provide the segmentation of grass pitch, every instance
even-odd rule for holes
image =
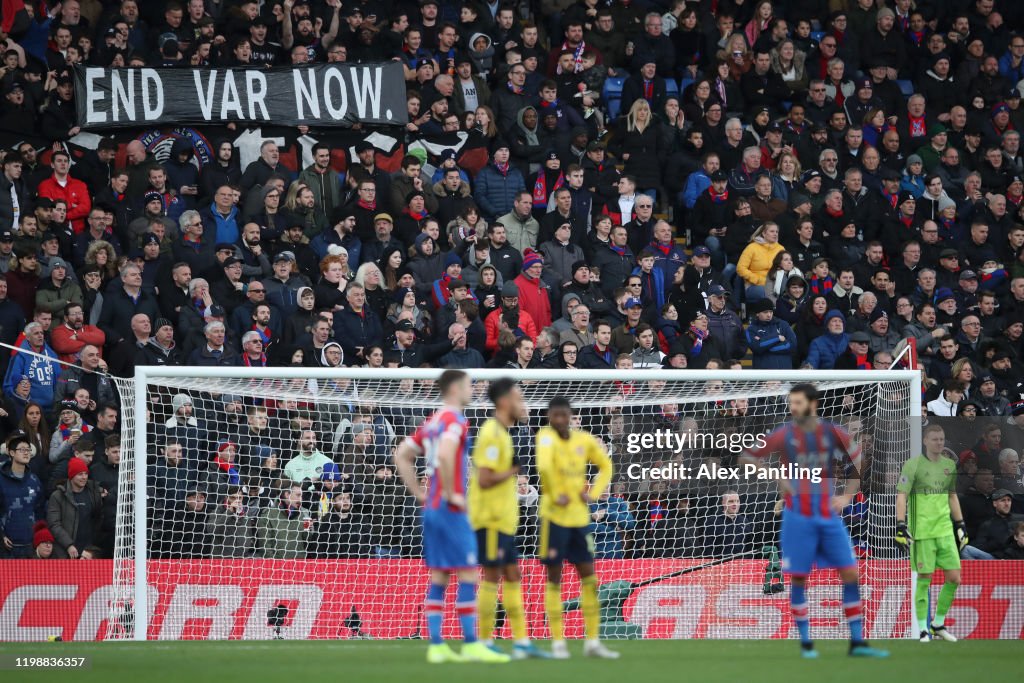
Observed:
[[[618,661],[583,659],[581,642],[570,642],[571,661],[517,661],[502,665],[426,665],[424,641],[266,641],[111,643],[0,643],[0,655],[6,667],[0,674],[3,682],[30,681],[157,683],[166,682],[183,683],[251,681],[284,682],[327,680],[360,682],[475,683],[525,683],[561,680],[576,683],[634,683],[638,681],[681,681],[701,683],[749,681],[759,683],[888,683],[972,683],[982,674],[986,680],[1019,680],[1024,653],[1024,641],[967,641],[955,644],[935,642],[927,644],[906,640],[873,643],[892,652],[887,660],[856,660],[846,656],[846,642],[822,641],[817,644],[821,657],[812,661],[800,660],[796,641],[651,641],[609,641],[609,646],[623,653]],[[89,670],[11,670],[10,656],[44,657],[89,656]]]

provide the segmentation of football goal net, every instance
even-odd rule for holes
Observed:
[[[422,599],[426,585],[417,508],[391,464],[395,447],[441,404],[435,384],[440,370],[417,369],[203,368],[139,367],[135,379],[120,383],[124,422],[113,583],[105,637],[112,639],[416,638],[423,632]],[[473,434],[490,412],[486,389],[489,381],[509,375],[520,381],[530,418],[510,429],[518,462],[519,541],[527,612],[532,637],[545,637],[542,566],[537,562],[539,485],[533,443],[551,397],[566,396],[575,407],[575,427],[596,435],[610,453],[616,469],[608,493],[592,506],[590,530],[601,589],[604,635],[622,638],[763,638],[792,636],[778,541],[781,503],[777,483],[745,468],[741,455],[788,419],[787,393],[794,383],[812,381],[821,392],[820,414],[847,430],[860,452],[859,462],[840,464],[841,486],[856,486],[856,495],[843,511],[862,569],[869,637],[903,637],[906,631],[910,567],[892,539],[897,479],[902,464],[919,449],[920,375],[917,371],[539,371],[470,370],[475,399],[465,412]],[[811,576],[809,597],[816,637],[846,637],[837,581],[825,572]],[[577,606],[578,585],[567,571],[563,596],[570,609]],[[582,616],[570,610],[565,624],[569,636],[582,633]]]

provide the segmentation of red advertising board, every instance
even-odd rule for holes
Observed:
[[[311,561],[230,560],[166,561],[149,562],[150,639],[268,639],[273,635],[265,620],[268,609],[282,602],[290,608],[282,634],[287,639],[339,639],[353,636],[345,621],[356,611],[364,634],[377,638],[407,638],[419,635],[426,573],[418,560],[335,560]],[[787,594],[763,595],[764,561],[734,561],[726,567],[693,573],[633,589],[623,604],[624,619],[646,638],[785,638],[791,636]],[[0,576],[0,641],[31,641],[59,635],[65,640],[99,640],[106,635],[112,571],[110,561],[10,561],[3,561]],[[947,622],[959,637],[1018,639],[1024,637],[1024,568],[1019,561],[969,561],[964,563],[963,582]],[[911,628],[911,603],[905,563],[868,562],[864,568],[870,579],[865,589],[868,638],[907,637]],[[812,577],[810,595],[813,630],[818,637],[845,637],[836,585]],[[670,573],[694,563],[686,560],[611,560],[598,563],[599,580],[636,582]],[[543,637],[543,569],[534,562],[524,562],[527,608],[535,637]],[[576,611],[566,618],[567,636],[582,635],[581,617]],[[564,597],[574,597],[579,584],[567,579]],[[447,627],[453,635],[457,629],[453,617]]]

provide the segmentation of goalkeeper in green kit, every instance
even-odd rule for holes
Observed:
[[[945,437],[942,427],[934,423],[924,428],[922,438],[925,453],[910,459],[903,467],[897,488],[895,540],[902,545],[909,545],[912,568],[917,574],[915,597],[915,613],[922,642],[928,642],[934,637],[956,643],[956,637],[945,628],[944,621],[961,580],[959,551],[969,543],[959,502],[956,493],[957,463],[944,455]],[[937,600],[934,619],[928,624],[929,590],[935,568],[943,569],[945,579]]]

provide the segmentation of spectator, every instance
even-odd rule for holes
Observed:
[[[622,559],[626,557],[626,552],[628,535],[636,526],[636,520],[625,499],[605,490],[598,501],[590,504],[591,524],[588,532],[593,534],[595,545],[595,556],[604,559]]]
[[[614,369],[614,362],[619,352],[616,348],[611,346],[612,328],[611,324],[605,320],[599,320],[594,326],[593,343],[579,347],[581,349],[578,360],[580,369]]]
[[[87,345],[82,348],[77,357],[78,365],[64,368],[57,381],[54,396],[54,402],[60,403],[69,397],[73,397],[76,391],[82,388],[87,389],[93,400],[102,405],[116,405],[119,399],[117,392],[111,380],[107,374],[108,368],[106,363],[100,355],[100,349],[92,345]]]
[[[59,360],[69,363],[73,363],[78,353],[87,345],[91,345],[99,349],[103,348],[105,341],[105,334],[97,326],[85,323],[84,310],[81,303],[70,302],[62,310],[63,324],[53,329],[51,333],[51,342],[53,349],[59,356]]]
[[[994,513],[979,526],[977,535],[970,537],[971,543],[963,549],[962,556],[967,559],[979,559],[988,560],[995,559],[995,554],[1001,552],[1014,537],[1014,527],[1024,521],[1024,515],[1012,514],[1011,509],[1013,502],[1013,494],[1005,489],[999,489],[992,492],[989,498]]]
[[[209,540],[212,558],[238,558],[251,557],[255,546],[255,534],[244,503],[244,495],[240,487],[234,485],[227,490],[220,505],[209,517],[206,528],[206,534]]]
[[[995,489],[995,479],[992,470],[982,467],[978,467],[974,474],[973,480],[966,492],[959,495],[960,501],[969,538],[977,538],[981,525],[995,514],[991,500],[991,496]]]
[[[23,436],[16,435],[6,442],[6,451],[11,460],[0,466],[0,541],[2,545],[0,556],[21,559],[30,557],[34,548],[35,523],[44,519],[46,506],[42,483],[28,466],[33,456],[31,441]]]
[[[45,341],[45,331],[42,325],[33,321],[24,327],[24,340],[17,346],[26,353],[15,353],[7,368],[4,384],[4,394],[20,405],[25,405],[30,401],[38,405],[45,411],[50,410],[54,403],[56,383],[58,371],[57,356]]]
[[[996,557],[1000,559],[1019,560],[1024,559],[1024,522],[1017,522],[1012,528],[1012,536],[1007,541],[1004,547],[996,553]]]
[[[299,436],[297,443],[297,451],[295,456],[286,463],[284,470],[285,475],[293,482],[298,484],[306,480],[315,481],[319,480],[324,467],[331,462],[330,458],[317,449],[317,436],[312,430],[303,430]]]
[[[847,350],[849,343],[849,337],[845,329],[846,325],[843,314],[833,308],[824,316],[825,332],[810,343],[808,353],[805,362],[806,367],[817,369],[833,369],[839,357]]]
[[[777,254],[784,251],[784,247],[778,242],[779,233],[778,224],[769,222],[764,224],[754,232],[748,245],[740,256],[736,269],[737,274],[745,284],[745,295],[747,300],[752,301],[765,298],[767,294],[765,287],[768,273],[771,268]]]
[[[706,556],[722,558],[743,554],[749,551],[753,538],[752,520],[745,514],[741,512],[741,502],[739,494],[735,491],[727,491],[721,495],[721,509],[719,513],[708,520],[703,548]]]
[[[484,218],[494,222],[498,216],[504,215],[513,210],[516,196],[525,190],[525,181],[520,171],[509,164],[509,147],[505,142],[498,142],[494,148],[490,163],[477,174],[474,198]]]
[[[796,344],[796,337],[791,327],[784,320],[774,318],[774,307],[769,299],[764,298],[751,303],[748,309],[753,318],[746,331],[746,341],[753,355],[753,367],[759,369],[791,369],[793,361],[793,351]]]
[[[950,417],[958,415],[959,403],[964,399],[965,387],[963,383],[956,379],[948,379],[944,385],[941,395],[937,398],[928,402],[927,407],[928,413],[932,415]]]
[[[53,556],[58,559],[78,559],[82,549],[94,544],[98,540],[103,509],[103,493],[97,484],[89,479],[88,467],[84,461],[78,458],[73,458],[68,465],[68,477],[65,483],[59,485],[50,497],[47,506],[47,524],[56,541]]]
[[[130,263],[120,268],[121,286],[105,294],[103,306],[98,325],[105,335],[108,346],[112,345],[124,339],[132,337],[131,322],[132,317],[137,314],[145,314],[153,322],[160,316],[158,304],[154,295],[142,288],[142,272],[138,265]]]
[[[306,512],[301,508],[302,490],[299,485],[293,484],[282,491],[277,505],[265,508],[258,519],[256,531],[258,545],[263,557],[273,559],[305,559],[306,537],[310,522]]]

